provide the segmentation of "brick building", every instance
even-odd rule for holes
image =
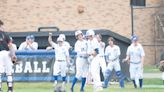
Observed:
[[[130,38],[132,31],[132,24],[131,11],[132,9],[130,5],[130,0],[0,0],[0,19],[5,22],[5,29],[9,32],[20,32],[37,31],[37,28],[41,26],[56,26],[60,28],[60,30],[69,30],[88,29],[92,28],[99,29],[108,29],[123,36]],[[134,34],[139,35],[140,41],[143,45],[146,53],[145,64],[156,64],[158,61],[159,55],[162,50],[164,50],[164,38],[162,34],[164,34],[158,25],[160,24],[156,16],[160,13],[160,7],[164,0],[137,0],[141,2],[134,0],[134,4],[137,4],[137,6],[133,6],[133,16],[134,30]],[[160,34],[157,32],[162,32]],[[160,39],[159,40],[159,35],[160,35]]]

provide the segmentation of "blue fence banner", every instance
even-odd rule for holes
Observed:
[[[18,61],[19,62],[21,63],[16,65],[15,65],[13,69],[14,75],[14,80],[17,81],[52,81],[53,79],[53,67],[55,60],[55,54],[54,50],[49,51],[45,50],[39,50],[35,51],[17,51],[16,53]],[[75,59],[73,59],[76,54],[77,53],[71,52],[70,54],[72,62],[73,62],[72,65],[73,69],[72,70],[73,72],[71,73],[75,73],[74,60]]]
[[[38,81],[38,82],[45,81],[52,81],[53,79],[53,68],[55,60],[55,51],[53,50],[48,51],[46,50],[39,50],[35,51],[17,51],[16,53],[18,62],[20,62],[20,64],[14,65],[13,70],[13,75],[14,81],[22,82],[25,81],[35,82]],[[68,68],[67,66],[67,75],[69,80],[66,81],[72,80],[72,79],[75,74],[75,61],[76,53],[74,51],[70,51],[70,55],[71,59],[70,60],[70,64]],[[126,74],[124,75],[129,78],[129,74],[128,69],[124,69],[126,65],[122,64],[121,64],[123,68],[121,69],[126,71],[122,73]],[[103,76],[101,73],[101,78],[103,81]],[[6,80],[6,77],[3,77],[3,80]],[[61,80],[61,77],[59,77],[59,80]],[[113,78],[117,78],[115,77],[113,76]]]

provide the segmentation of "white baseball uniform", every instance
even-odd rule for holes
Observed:
[[[107,66],[107,70],[108,68],[111,72],[114,68],[115,70],[116,71],[120,71],[121,70],[120,66],[119,57],[121,53],[120,50],[119,46],[115,45],[112,46],[114,47],[108,46],[106,47],[105,51],[105,55],[107,58],[108,65]]]
[[[93,40],[87,40],[87,44],[88,48],[87,46],[87,52],[88,54],[93,53],[93,52],[95,48],[99,48],[99,44],[96,38],[93,38]]]
[[[23,42],[22,44],[21,42],[20,48],[19,46],[18,50],[27,50],[32,51],[33,49],[28,45],[27,46],[27,42]],[[39,49],[38,48],[38,43],[37,42],[33,42],[31,45],[34,49],[35,50]]]
[[[71,47],[69,42],[65,41],[64,40],[63,44],[67,49],[68,47],[68,51],[70,47]]]
[[[94,49],[98,48],[98,42],[96,38],[94,37],[92,40],[88,39],[87,42],[87,53],[90,54],[94,52]],[[91,64],[93,57],[92,55],[88,57],[89,69],[87,78],[87,82],[90,83],[92,80],[91,71],[92,73],[91,69],[91,66],[92,62]],[[95,68],[97,68],[96,66]],[[99,69],[99,71],[100,71],[100,70]]]
[[[133,80],[137,78],[140,79],[144,78],[143,77],[143,70],[141,62],[141,57],[146,55],[145,54],[145,53],[141,44],[139,44],[136,46],[133,44],[132,44],[128,47],[127,51],[127,55],[130,56],[130,68],[129,68],[131,80],[132,78]]]
[[[9,55],[10,52],[5,50],[1,50],[3,51],[0,51],[0,73],[3,74],[1,73],[12,74],[13,73],[12,70],[13,62],[12,64],[11,57]]]
[[[106,69],[106,64],[104,55],[105,43],[103,42],[99,42],[98,45],[99,52],[100,60],[100,65],[102,69],[103,74],[104,73]]]
[[[64,46],[59,46],[58,44],[54,43],[52,43],[52,47],[55,48],[55,61],[53,71],[54,69],[53,74],[53,75],[57,75],[61,74],[62,77],[65,77],[66,75],[66,69],[67,65],[66,58],[70,56],[69,55],[68,49]]]
[[[88,69],[87,54],[87,41],[85,40],[82,41],[78,40],[77,41],[75,44],[75,52],[77,52],[76,63],[76,78],[78,78],[78,79],[82,77],[87,77]]]
[[[92,70],[91,74],[93,79],[94,85],[94,89],[95,89],[102,86],[102,84],[100,78],[100,66],[101,58],[99,54],[97,56],[93,57],[91,64],[91,72]]]
[[[17,50],[17,48],[16,44],[12,43],[12,46],[15,51]]]

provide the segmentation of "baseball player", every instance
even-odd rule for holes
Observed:
[[[138,36],[134,35],[132,37],[132,44],[128,47],[127,51],[127,55],[125,59],[122,61],[128,61],[129,64],[130,62],[130,69],[129,67],[130,75],[130,76],[133,82],[135,88],[137,88],[137,86],[141,86],[139,87],[142,88],[143,76],[143,70],[144,58],[145,54],[144,50],[142,46],[138,41]]]
[[[105,74],[105,78],[104,82],[103,87],[106,88],[108,87],[108,83],[110,80],[110,79],[112,72],[113,68],[115,70],[116,74],[117,75],[119,79],[120,87],[123,88],[124,86],[124,77],[121,72],[120,64],[119,59],[121,53],[120,50],[119,46],[115,45],[115,41],[113,37],[109,37],[108,40],[109,45],[106,47],[105,52],[106,60],[108,64],[107,63],[107,68]]]
[[[49,37],[48,40],[50,44],[55,50],[55,61],[53,70],[54,80],[54,86],[58,85],[57,84],[57,82],[59,74],[61,75],[63,83],[62,84],[63,87],[65,87],[66,81],[66,67],[69,62],[69,53],[67,48],[63,45],[63,40],[64,42],[63,38],[58,37],[57,40],[57,44],[52,41],[52,33],[49,33]]]
[[[34,35],[29,35],[26,37],[26,41],[22,43],[21,44],[19,48],[17,49],[20,50],[26,50],[31,51],[39,49],[38,48],[38,44],[39,43],[35,42],[35,38]]]
[[[63,40],[63,44],[68,50],[69,51],[70,51],[72,47],[71,46],[69,42],[65,40],[67,39],[66,38],[65,34],[61,34],[60,33],[59,38],[63,38],[64,42]],[[68,74],[67,78],[67,82],[71,81],[70,80],[70,76],[68,72],[70,72],[70,68],[72,68],[72,66],[70,66],[74,64],[71,64],[73,62],[69,62],[71,63],[68,65],[67,64],[66,70]]]
[[[86,32],[87,38],[87,54],[89,55],[88,60],[89,66],[89,70],[87,80],[88,83],[91,83],[92,82],[92,78],[91,73],[92,72],[90,68],[91,66],[91,62],[93,58],[92,54],[93,54],[95,48],[98,48],[98,44],[99,46],[97,39],[96,39],[94,30],[91,29]]]
[[[5,73],[7,77],[7,80],[8,92],[13,92],[13,79],[12,75],[13,71],[12,73],[12,68],[13,64],[12,61],[15,62],[16,60],[15,50],[13,49],[12,45],[11,40],[8,34],[3,31],[5,30],[1,30],[1,27],[0,30],[0,92],[2,92],[2,74]],[[0,28],[3,24],[3,23],[0,19]]]
[[[162,71],[162,75],[163,85],[164,83],[164,50],[161,55],[160,62],[160,67],[163,68]]]
[[[102,84],[100,78],[100,67],[101,63],[100,65],[101,61],[101,54],[99,54],[99,48],[95,48],[97,49],[94,49],[94,51],[92,55],[93,55],[93,58],[91,64],[91,72],[92,70],[91,74],[93,79],[93,84],[94,86],[93,85],[94,92],[97,92],[103,90],[102,88]]]
[[[104,56],[105,44],[106,43],[102,42],[102,36],[99,34],[96,35],[96,36],[98,43],[99,55],[101,60],[99,61],[101,61],[100,64],[102,70],[103,76],[105,74],[106,66],[105,57]]]
[[[73,92],[74,92],[74,87],[78,79],[81,79],[82,83],[81,82],[81,87],[80,92],[84,92],[84,88],[86,81],[86,79],[88,71],[88,67],[87,56],[88,58],[87,49],[87,42],[85,39],[84,41],[83,34],[81,31],[76,31],[75,34],[77,40],[75,44],[75,52],[77,53],[76,62],[76,74],[72,82],[72,85],[70,91]]]

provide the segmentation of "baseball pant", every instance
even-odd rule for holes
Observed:
[[[67,65],[66,61],[55,61],[55,63],[53,68],[54,72],[53,70],[53,75],[58,76],[56,75],[61,75],[63,77],[67,76],[66,75],[66,69]]]
[[[80,79],[81,77],[85,78],[84,77],[86,78],[87,77],[88,69],[88,63],[86,58],[77,57],[76,60],[76,78]]]

